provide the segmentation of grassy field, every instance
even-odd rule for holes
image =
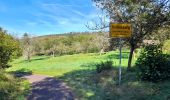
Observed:
[[[100,56],[99,54],[82,54],[68,55],[56,57],[42,56],[33,57],[30,63],[26,61],[22,58],[15,60],[14,61],[10,63],[13,67],[10,68],[6,71],[12,71],[23,70],[28,71],[28,70],[33,72],[34,73],[38,74],[42,74],[54,76],[59,76],[64,74],[75,70],[88,69],[94,69],[95,62],[96,63],[97,63],[101,61],[109,60],[110,59],[113,61],[114,65],[114,66],[118,66],[119,58],[119,52],[117,51],[113,51],[115,52],[110,52],[106,54]],[[124,51],[123,53],[122,60],[122,66],[127,66],[128,56],[128,51]]]
[[[170,100],[170,81],[166,81],[158,83],[142,82],[137,79],[135,71],[130,72],[126,72],[126,68],[128,59],[128,56],[129,52],[125,50],[123,52],[122,62],[123,70],[122,74],[123,74],[121,86],[117,85],[118,81],[118,72],[119,52],[117,51],[110,52],[100,56],[99,54],[82,54],[68,55],[56,57],[43,56],[37,57],[33,57],[31,62],[27,62],[22,58],[15,60],[14,61],[10,63],[13,67],[7,69],[8,72],[12,71],[13,72],[23,72],[21,71],[31,72],[37,74],[42,74],[54,76],[58,79],[62,80],[70,86],[74,92],[77,99],[80,100]],[[101,73],[96,73],[95,66],[95,64],[107,60],[112,60],[115,66],[112,70],[108,71],[104,71]],[[134,59],[133,62],[133,66],[135,62],[135,60]]]

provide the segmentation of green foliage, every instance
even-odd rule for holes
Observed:
[[[136,63],[136,65],[138,68],[138,75],[140,79],[148,81],[152,81],[154,82],[164,80],[168,78],[170,78],[170,61],[169,61],[167,56],[162,53],[161,46],[155,45],[149,45],[145,47],[138,59]]]
[[[96,71],[99,73],[106,70],[111,70],[113,67],[113,62],[111,61],[102,62],[104,61],[100,62],[102,63],[96,64]]]
[[[170,40],[167,40],[163,46],[163,52],[167,54],[170,54]]]
[[[108,38],[105,39],[102,32],[101,34],[98,33],[91,33],[85,32],[83,33],[77,33],[73,34],[73,33],[57,35],[45,36],[40,37],[32,38],[32,43],[31,45],[33,49],[33,54],[31,55],[51,55],[55,56],[58,55],[62,55],[82,53],[94,53],[99,52],[105,45],[105,49],[109,48],[108,47]],[[23,40],[22,42],[24,42]]]
[[[92,0],[96,5],[98,7],[102,10],[105,10],[106,14],[106,16],[110,19],[112,23],[130,23],[132,26],[133,30],[133,34],[129,40],[129,43],[131,48],[131,52],[129,56],[129,59],[128,70],[131,66],[131,61],[133,53],[133,50],[137,48],[147,36],[154,32],[156,30],[164,26],[169,25],[170,17],[169,18],[170,13],[170,9],[169,5],[168,7],[166,6],[170,4],[170,1],[168,0]],[[101,29],[107,25],[102,22],[97,25],[97,28],[101,28]],[[158,36],[159,39],[163,39],[162,36]],[[163,35],[165,34],[161,34],[159,35]]]
[[[118,74],[118,67],[117,69],[108,71],[104,71],[96,74],[95,70],[76,70],[65,74],[58,78],[61,79],[65,82],[71,87],[74,92],[76,96],[76,99],[81,100],[169,100],[170,94],[170,81],[158,82],[160,83],[144,82],[138,81],[137,77],[136,76],[136,72],[127,72],[126,69],[122,69],[123,74],[122,72],[123,77],[122,78],[122,82],[121,86],[119,86],[116,84],[118,79],[117,72]]]
[[[162,43],[166,42],[164,43],[168,42],[166,40],[170,39],[170,32],[169,34],[170,30],[170,25],[164,27],[158,28],[159,29],[155,31],[149,36],[147,36],[147,38],[152,39],[158,40]]]
[[[23,81],[21,84],[21,80],[20,80],[5,72],[1,70],[0,71],[0,100],[17,100],[24,99],[24,95],[26,95],[25,93],[25,89],[29,90],[28,89],[29,87],[28,83],[22,80]]]
[[[28,62],[21,58],[16,60],[12,62],[12,67],[10,67],[8,71],[13,71],[21,69],[26,68],[33,71],[33,73],[39,74],[43,74],[57,77],[57,79],[60,79],[65,82],[69,86],[70,86],[78,100],[133,100],[167,100],[170,96],[170,81],[166,81],[157,83],[145,82],[138,81],[136,77],[136,72],[126,72],[125,68],[122,69],[122,82],[121,86],[117,86],[118,74],[118,68],[113,67],[115,68],[113,70],[105,71],[96,74],[95,63],[98,63],[107,59],[112,59],[115,63],[116,67],[119,63],[119,51],[112,51],[114,52],[109,52],[100,56],[100,55],[95,53],[85,54],[65,55],[52,58],[47,56],[39,56],[33,57],[31,62],[28,63]],[[127,66],[127,65],[129,50],[123,50],[122,65],[123,66]]]
[[[11,36],[12,35],[7,34],[7,32],[1,29],[0,30],[0,69],[3,68],[7,68],[10,66],[7,64],[10,59],[13,58],[17,58],[15,57],[19,56],[19,52],[18,51],[20,50],[20,46],[18,41]]]

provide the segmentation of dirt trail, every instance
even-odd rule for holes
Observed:
[[[24,78],[26,78],[31,84],[32,82],[32,89],[30,94],[28,95],[27,100],[74,100],[74,97],[72,92],[70,88],[64,83],[60,81],[53,77],[42,75],[27,75],[29,76],[24,76]]]

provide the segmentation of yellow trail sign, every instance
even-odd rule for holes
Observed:
[[[122,24],[116,23],[117,24],[113,23],[110,23],[110,37],[117,38],[126,38],[131,37],[132,32],[132,28],[131,24],[126,24],[120,23]]]

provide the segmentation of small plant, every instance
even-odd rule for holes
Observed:
[[[168,78],[170,78],[170,64],[168,58],[168,56],[164,55],[162,52],[161,46],[155,45],[148,45],[150,46],[146,46],[137,60],[136,65],[138,68],[138,75],[141,80],[151,81],[154,82],[164,80]]]
[[[107,62],[103,62],[96,64],[96,71],[99,73],[105,70],[109,70],[113,68],[113,62],[111,61],[105,61]]]
[[[170,54],[170,40],[169,40],[165,42],[163,46],[163,52],[169,54]]]
[[[22,80],[19,79],[14,77],[8,73],[4,72],[6,71],[0,70],[0,100],[22,100],[22,99],[18,99],[22,97],[24,100],[24,94],[25,96],[27,91],[29,90],[28,89],[25,84],[23,84]],[[28,90],[26,91],[26,88]],[[28,82],[27,83],[28,85]]]

